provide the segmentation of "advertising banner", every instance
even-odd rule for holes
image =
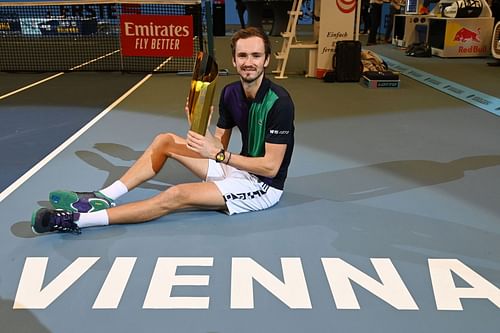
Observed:
[[[446,28],[445,43],[446,56],[455,57],[470,57],[485,56],[489,55],[492,31],[492,19],[483,19],[477,18],[476,20],[464,19],[448,20]]]
[[[191,57],[193,54],[193,16],[179,16],[149,15],[122,15],[120,24],[121,26],[121,44],[123,56],[140,56],[163,57],[171,56],[182,57]]]
[[[93,34],[97,32],[97,20],[94,18],[75,18],[73,19],[55,19],[47,20],[38,24],[38,27],[42,35],[89,35]]]
[[[0,16],[0,33],[20,33],[21,31],[21,27],[20,20],[16,18],[1,18]]]
[[[354,32],[357,4],[357,0],[321,0],[321,26],[319,36],[317,62],[317,77],[322,77],[325,72],[332,68],[332,60],[335,48],[335,42],[342,40],[350,40],[354,39]]]

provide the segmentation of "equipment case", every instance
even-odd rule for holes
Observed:
[[[361,70],[362,66],[361,59],[361,42],[353,40],[345,40],[336,42],[335,52],[333,60],[336,77],[336,81],[341,82],[359,82],[361,75]]]

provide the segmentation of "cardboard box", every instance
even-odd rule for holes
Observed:
[[[362,80],[361,81],[362,85],[368,88],[399,88],[400,84],[400,80],[399,79],[395,80],[376,80],[370,79],[365,76],[362,76]]]

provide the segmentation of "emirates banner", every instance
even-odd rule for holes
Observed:
[[[121,27],[121,46],[123,55],[128,56],[140,56],[163,57],[171,56],[182,57],[193,57],[193,17],[185,15],[181,16],[141,15],[122,15],[120,23]]]
[[[335,42],[342,40],[354,40],[354,32],[357,4],[357,0],[321,0],[320,6],[321,20],[321,26],[319,36],[317,62],[317,77],[322,77],[325,72],[332,68],[332,60],[335,50]]]

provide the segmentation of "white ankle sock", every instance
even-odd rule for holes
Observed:
[[[80,228],[83,228],[97,226],[104,226],[109,224],[109,220],[108,215],[106,210],[100,210],[100,211],[89,213],[80,213],[78,220],[74,221]]]
[[[119,180],[118,180],[114,182],[114,183],[107,187],[99,191],[101,193],[107,197],[113,200],[115,200],[121,196],[128,192],[128,190],[126,186]]]

